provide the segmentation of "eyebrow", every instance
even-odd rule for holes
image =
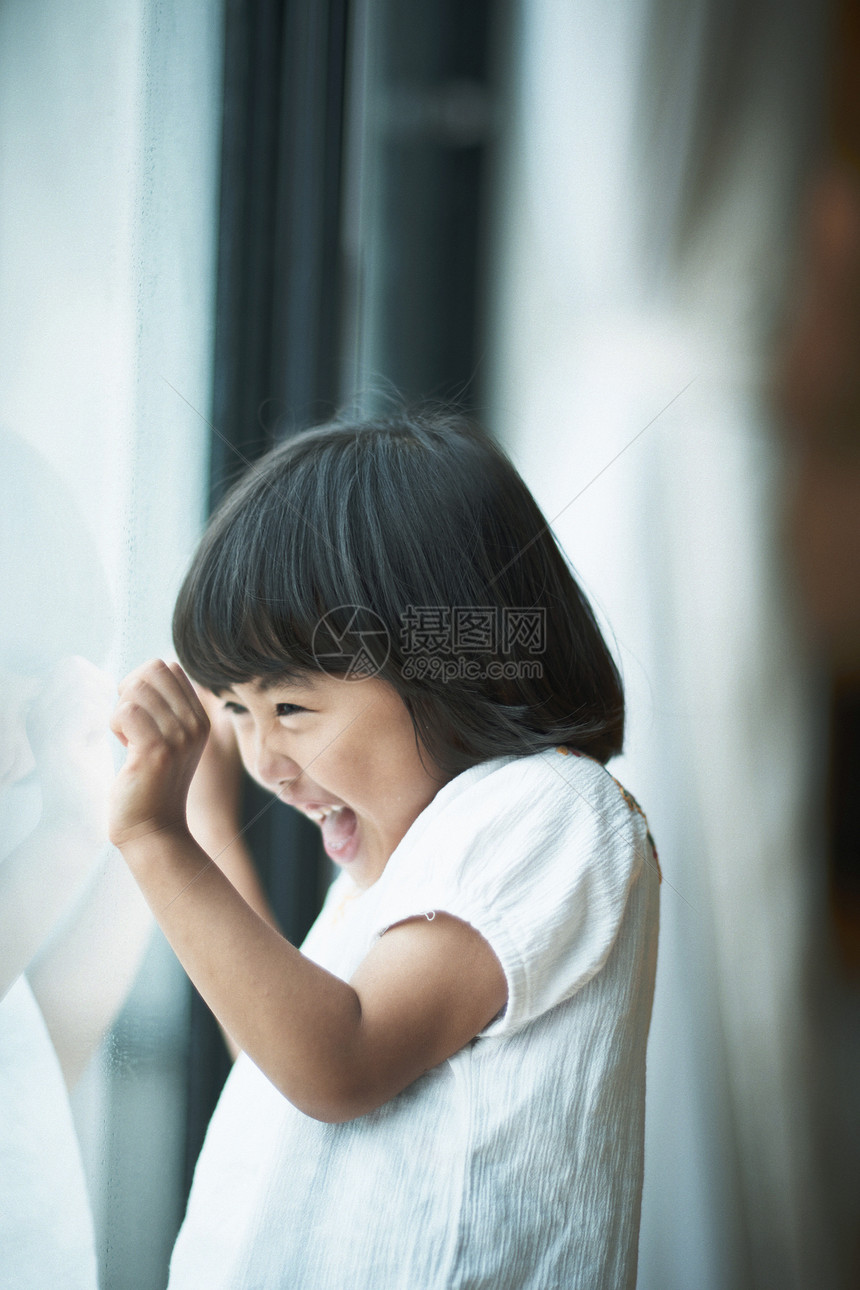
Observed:
[[[266,695],[269,690],[285,689],[296,690],[316,690],[316,683],[309,676],[264,676],[259,683],[259,687]]]
[[[313,691],[316,687],[312,679],[303,675],[298,676],[283,675],[279,676],[275,675],[261,678],[258,685],[259,690],[264,694],[280,687],[286,687]],[[224,692],[236,695],[232,686],[224,686]]]

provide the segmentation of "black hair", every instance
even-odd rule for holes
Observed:
[[[293,679],[307,673],[374,674],[393,685],[409,711],[418,742],[447,776],[503,754],[524,755],[564,743],[603,762],[622,751],[625,703],[621,679],[591,609],[537,504],[508,458],[485,432],[456,412],[435,410],[355,423],[336,421],[292,436],[259,459],[231,490],[210,522],[179,593],[173,620],[174,644],[182,664],[195,681],[215,691],[253,680]]]

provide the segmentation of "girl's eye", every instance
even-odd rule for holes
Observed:
[[[278,703],[276,706],[276,712],[279,717],[284,716],[291,716],[297,713],[307,711],[299,705],[290,703]]]
[[[247,709],[237,703],[230,701],[228,701],[223,704],[224,710],[234,715],[244,715],[247,713]]]

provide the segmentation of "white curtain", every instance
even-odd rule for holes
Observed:
[[[119,856],[103,843],[103,799],[114,756],[105,726],[118,677],[150,655],[169,651],[170,602],[203,521],[216,233],[222,12],[217,0],[81,0],[62,6],[39,0],[4,0],[0,7],[0,587],[0,832],[0,1268],[15,1288],[123,1286],[162,1286],[181,1202],[185,985]]]
[[[648,811],[664,871],[660,957],[649,1059],[646,1161],[639,1281],[643,1290],[733,1290],[837,1285],[839,1256],[819,1159],[811,963],[821,952],[821,860],[810,827],[821,757],[818,712],[778,543],[782,461],[766,410],[771,346],[784,296],[802,180],[813,150],[827,14],[821,5],[671,5],[647,0],[529,0],[517,7],[510,76],[515,85],[495,234],[500,271],[494,301],[493,419],[605,619],[624,673],[630,712],[627,752],[616,769]]]

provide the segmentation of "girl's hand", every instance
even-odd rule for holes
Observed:
[[[169,829],[187,830],[186,803],[189,787],[209,734],[209,719],[191,683],[178,663],[167,664],[156,658],[130,673],[119,686],[119,701],[110,726],[129,754],[115,781],[110,800],[110,840],[119,847],[158,831]]]

